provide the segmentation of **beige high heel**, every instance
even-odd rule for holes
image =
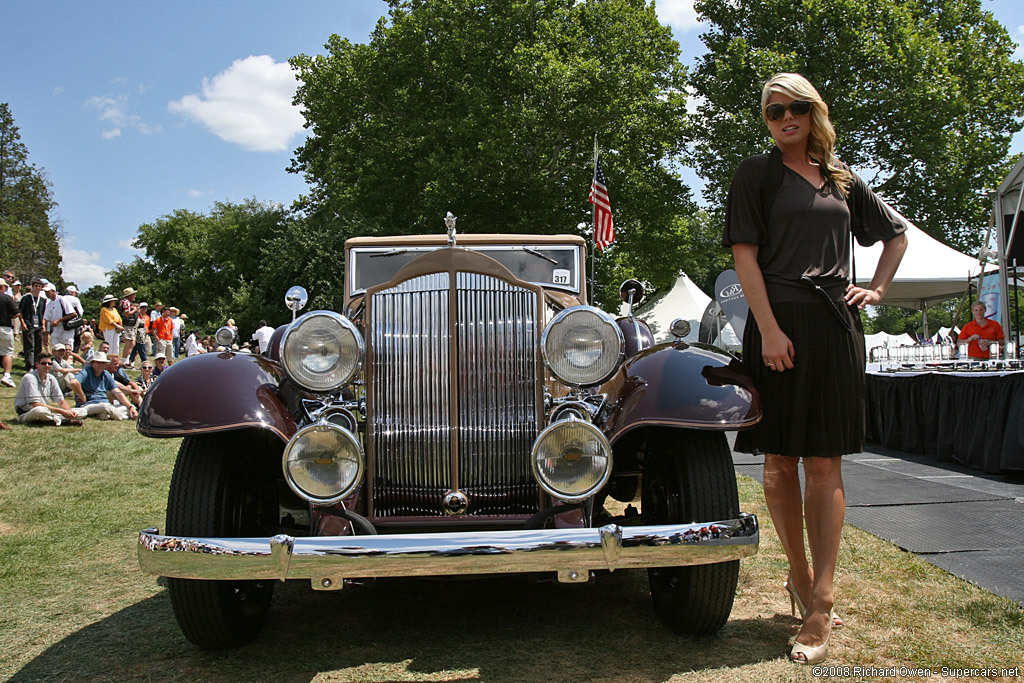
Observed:
[[[829,634],[821,646],[809,646],[796,641],[791,649],[790,660],[796,664],[807,665],[813,665],[824,661],[828,655],[828,642],[831,635],[831,628]]]
[[[791,615],[795,617],[798,608],[801,619],[805,618],[807,610],[799,595],[794,588],[791,587],[787,580],[784,584],[784,589],[790,594],[791,608]],[[831,612],[832,624],[832,628],[837,629],[843,627],[843,620],[837,615],[834,609]]]

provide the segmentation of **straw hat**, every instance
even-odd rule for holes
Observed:
[[[116,301],[116,297],[111,294],[106,294],[101,301],[101,305],[107,303],[111,301]]]

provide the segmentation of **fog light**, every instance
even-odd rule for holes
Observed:
[[[297,432],[286,446],[283,457],[283,469],[289,487],[303,499],[318,505],[331,505],[340,501],[352,493],[361,480],[364,467],[362,449],[357,439],[350,431],[329,422],[323,421],[304,428]]]
[[[534,475],[542,488],[556,498],[567,501],[579,501],[591,496],[603,487],[609,478],[612,466],[612,458],[610,444],[600,430],[592,424],[569,417],[547,427],[538,437],[532,449],[532,459]]]

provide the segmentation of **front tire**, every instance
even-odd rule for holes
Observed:
[[[739,513],[738,489],[730,453],[724,432],[657,430],[647,441],[641,500],[643,515],[648,524],[668,524],[735,519]],[[674,631],[687,635],[700,636],[713,634],[724,626],[731,612],[738,580],[739,560],[713,564],[649,569],[649,582],[655,613]]]
[[[236,537],[272,535],[277,513],[274,480],[266,462],[238,432],[185,437],[179,451],[169,491],[166,525],[168,535],[200,537]],[[270,605],[274,587],[274,581],[220,581],[168,578],[168,589],[175,616],[184,635],[199,648],[214,650],[238,647],[252,640],[262,628]]]

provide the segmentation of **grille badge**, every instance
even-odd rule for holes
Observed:
[[[469,504],[468,497],[461,491],[456,490],[447,492],[443,500],[443,508],[446,514],[453,516],[465,514],[468,509]]]

